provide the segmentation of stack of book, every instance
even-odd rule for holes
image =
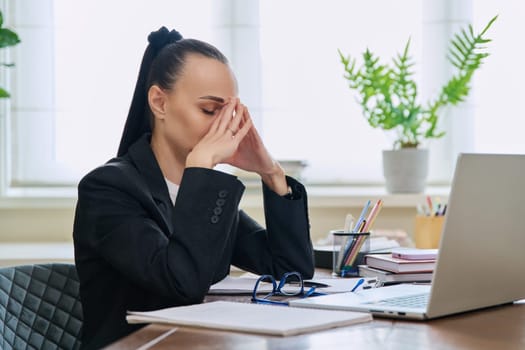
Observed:
[[[393,248],[391,254],[369,254],[365,256],[365,261],[366,265],[359,265],[359,275],[363,277],[375,277],[385,284],[413,282],[431,282],[437,256],[437,249]]]

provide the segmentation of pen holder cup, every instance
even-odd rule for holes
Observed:
[[[332,271],[334,275],[341,277],[359,277],[359,271],[358,266],[364,263],[364,256],[370,251],[370,233],[356,233],[346,232],[342,230],[334,230],[331,231],[333,239],[333,255],[332,262],[333,266]]]
[[[444,216],[426,216],[418,215],[415,219],[415,225],[414,234],[415,244],[416,248],[430,248],[435,249],[439,248],[440,239],[444,221]]]

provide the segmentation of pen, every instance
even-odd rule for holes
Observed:
[[[366,239],[366,236],[362,236],[357,239],[356,245],[349,255],[346,261],[346,265],[351,266],[353,265],[358,255],[361,250]]]
[[[435,210],[433,211],[437,213],[440,209],[442,205],[441,204],[441,199],[440,197],[436,197],[436,200],[434,202]]]
[[[341,247],[340,252],[338,256],[337,263],[337,265],[341,271],[342,271],[345,265],[345,262],[349,253],[352,249],[355,243],[356,243],[356,239],[355,236],[350,238],[350,236],[346,238],[346,243]]]
[[[324,283],[313,281],[303,281],[303,285],[306,287],[310,287],[323,288],[329,287],[329,285]],[[296,284],[300,285],[299,283]]]
[[[417,214],[421,216],[424,216],[426,214],[422,204],[417,204]]]
[[[350,232],[352,228],[354,221],[354,216],[353,218],[352,214],[348,214],[345,219],[344,230],[344,232]]]
[[[349,232],[361,232],[359,231],[363,226],[363,221],[371,202],[369,199],[363,208],[363,209],[353,229],[351,227],[353,224],[353,218],[350,214],[350,217],[347,215],[345,222],[345,231]],[[348,257],[348,255],[356,242],[356,237],[351,237],[353,238],[348,237],[345,243],[341,248],[338,259],[337,266],[343,271],[344,263]],[[347,225],[350,225],[350,229],[347,231]],[[352,221],[349,220],[351,216]]]
[[[362,284],[363,284],[365,280],[363,279],[365,278],[360,278],[352,289],[351,292],[355,292],[358,287]]]
[[[371,211],[366,221],[367,221],[365,226],[363,227],[362,232],[369,232],[377,216],[377,215],[381,209],[383,204],[383,200],[379,199],[374,206]]]
[[[365,286],[364,284],[363,289],[369,289],[374,288],[380,286],[380,282],[377,278],[373,278],[371,279],[367,279],[365,282]]]
[[[430,214],[428,215],[431,215],[433,210],[433,206],[432,201],[430,196],[426,196],[427,204],[428,205]]]
[[[345,247],[345,250],[343,254],[342,253],[342,258],[340,262],[338,261],[340,265],[341,270],[346,266],[352,251],[354,251],[356,246],[358,242],[358,238],[354,235],[349,241],[349,243],[347,247]]]
[[[363,220],[361,226],[357,232],[362,233],[369,232],[377,216],[383,205],[383,202],[380,198],[375,204],[371,210],[367,218]],[[345,265],[352,265],[356,259],[367,237],[366,236],[362,236],[357,238],[357,240],[354,246],[350,251],[345,257]]]
[[[360,225],[358,229],[354,232],[359,233],[364,232],[363,230],[367,222],[367,220],[365,219],[363,220],[362,220]]]
[[[446,203],[443,207],[443,209],[441,213],[441,216],[444,216],[446,212],[447,208],[447,204]]]
[[[350,248],[353,243],[353,239],[350,235],[345,238],[345,239],[343,244],[341,245],[336,267],[337,266],[342,266],[341,264],[346,253]],[[347,233],[351,232],[354,220],[353,216],[350,214],[348,214],[345,219],[345,222],[343,231]]]
[[[359,232],[360,227],[361,229],[362,222],[365,218],[365,216],[371,203],[371,200],[368,200],[363,209],[360,215],[354,228],[353,232]]]
[[[352,241],[352,246],[351,244],[345,253],[343,262],[344,266],[349,265],[349,262],[353,260],[352,256],[358,253],[361,245],[360,243],[362,239],[362,236],[359,236],[355,235]],[[361,222],[361,225],[358,230],[353,233],[364,233],[363,229],[367,222],[367,220],[366,219]]]

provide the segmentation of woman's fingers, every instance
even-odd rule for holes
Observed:
[[[233,117],[233,113],[236,108],[237,104],[239,103],[237,98],[233,99],[222,109],[218,118],[219,119],[219,123],[216,131],[220,134],[224,133],[226,131],[234,133],[237,130],[234,130],[228,131],[228,128],[231,122]]]
[[[240,143],[248,133],[250,130],[252,126],[252,122],[251,119],[245,119],[244,122],[243,126],[237,131],[234,138]],[[240,115],[239,118],[240,120]]]
[[[212,123],[208,132],[200,141],[194,150],[199,155],[205,154],[204,159],[213,159],[214,166],[225,161],[237,152],[240,144],[249,132],[253,122],[246,117],[246,107],[241,104],[238,99],[234,99],[224,106],[220,113]],[[235,116],[232,115],[235,110]]]
[[[235,109],[235,116],[232,117],[230,125],[229,124],[228,129],[230,129],[233,134],[236,134],[239,129],[239,127],[240,123],[244,120],[245,110],[246,110],[244,105],[239,102],[236,106]]]
[[[219,127],[220,121],[221,123],[221,118],[222,114],[218,114],[220,115],[216,118],[215,119],[211,125],[208,131],[208,134],[212,134],[216,133]]]

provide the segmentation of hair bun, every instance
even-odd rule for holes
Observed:
[[[162,26],[159,30],[149,33],[148,40],[151,46],[158,50],[159,50],[168,44],[176,42],[182,39],[182,35],[178,31],[174,30],[169,31],[166,27]]]

